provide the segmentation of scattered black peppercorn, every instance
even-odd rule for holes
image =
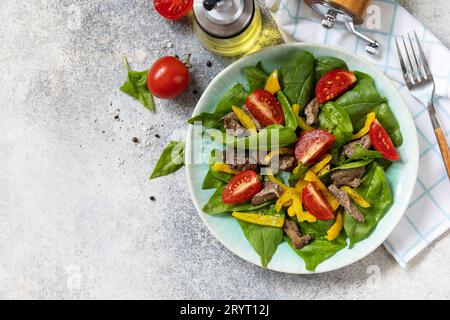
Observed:
[[[193,89],[192,93],[195,95],[199,94],[198,93],[198,90],[194,89]]]
[[[150,200],[153,201],[157,200],[156,199],[154,196],[150,196]]]
[[[155,137],[159,139],[160,137],[160,135],[159,134],[155,134]]]
[[[134,143],[138,143],[139,141],[140,140],[136,137],[133,137],[132,140]]]
[[[180,59],[180,57],[176,54],[174,57],[178,59]]]
[[[206,64],[208,68],[209,67],[212,67],[212,63],[209,59]]]
[[[117,113],[115,116],[114,114],[114,119],[117,120],[119,120],[119,116]]]

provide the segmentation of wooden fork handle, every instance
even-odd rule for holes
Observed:
[[[447,172],[449,178],[450,180],[450,149],[444,132],[442,128],[436,128],[435,131],[436,136],[438,144],[442,154],[443,159]]]

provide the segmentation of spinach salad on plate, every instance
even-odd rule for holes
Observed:
[[[386,99],[378,93],[375,83],[369,75],[356,71],[349,71],[345,61],[331,57],[315,57],[307,51],[299,50],[275,70],[265,70],[263,60],[254,66],[242,68],[247,84],[237,83],[219,99],[213,113],[201,113],[187,121],[191,124],[201,123],[204,129],[214,129],[218,147],[212,150],[208,172],[204,178],[202,188],[216,190],[203,208],[203,212],[210,215],[229,214],[237,220],[245,237],[259,256],[263,267],[267,267],[279,245],[285,241],[304,262],[307,270],[314,271],[319,264],[347,246],[351,248],[358,242],[368,237],[393,203],[393,196],[385,174],[392,162],[401,160],[396,149],[402,144],[402,135],[397,121]],[[182,166],[172,164],[169,155],[174,147],[180,147],[176,154],[183,155],[182,143],[171,142],[158,162],[151,177],[158,177],[174,172]]]

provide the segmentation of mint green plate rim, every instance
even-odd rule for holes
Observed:
[[[270,47],[259,51],[238,60],[226,68],[216,76],[206,89],[193,112],[193,116],[203,112],[212,112],[221,96],[237,82],[246,83],[240,71],[244,66],[254,65],[260,60],[268,70],[279,67],[284,57],[297,50],[307,50],[316,56],[331,56],[343,59],[348,65],[350,69],[365,72],[374,78],[378,91],[387,98],[391,108],[399,122],[404,139],[403,145],[398,149],[402,160],[392,165],[387,172],[388,179],[394,196],[394,204],[379,223],[373,233],[366,239],[358,243],[351,249],[345,248],[327,260],[321,263],[314,272],[306,270],[303,260],[293,252],[285,242],[279,246],[267,268],[275,271],[296,274],[306,274],[327,272],[339,269],[349,265],[367,256],[377,248],[386,240],[405,213],[411,199],[418,173],[419,153],[417,134],[414,122],[410,112],[404,100],[391,80],[384,75],[380,70],[363,58],[340,48],[316,44],[304,43],[293,43]],[[186,171],[188,187],[194,204],[200,216],[211,233],[229,250],[243,259],[261,267],[259,257],[245,238],[238,223],[229,215],[222,214],[213,216],[204,213],[201,209],[215,190],[202,190],[201,186],[208,169],[207,164],[189,164],[187,160]],[[194,133],[193,126],[189,126],[186,141],[186,160],[192,156],[192,138]]]

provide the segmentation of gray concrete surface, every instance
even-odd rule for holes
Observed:
[[[319,298],[450,298],[450,238],[445,235],[422,253],[404,271],[382,247],[360,262],[336,272],[313,276],[285,275],[261,269],[243,261],[225,249],[206,229],[195,210],[186,188],[184,171],[151,182],[147,178],[160,152],[175,131],[184,134],[185,122],[207,84],[229,61],[212,55],[200,47],[186,22],[172,23],[159,18],[147,1],[91,0],[37,0],[23,1],[1,0],[0,5],[0,78],[2,86],[0,93],[1,112],[0,121],[0,298],[66,299],[89,298],[201,298],[205,299],[236,298],[312,299]],[[193,80],[189,90],[175,101],[157,101],[157,113],[149,112],[117,90],[125,77],[121,59],[126,55],[135,69],[145,69],[155,59],[164,54],[184,54],[192,52]],[[449,1],[401,1],[450,46]],[[115,109],[120,109],[118,120],[113,118]],[[132,143],[133,137],[139,137],[139,144]],[[206,66],[208,59],[213,63],[211,69]]]

